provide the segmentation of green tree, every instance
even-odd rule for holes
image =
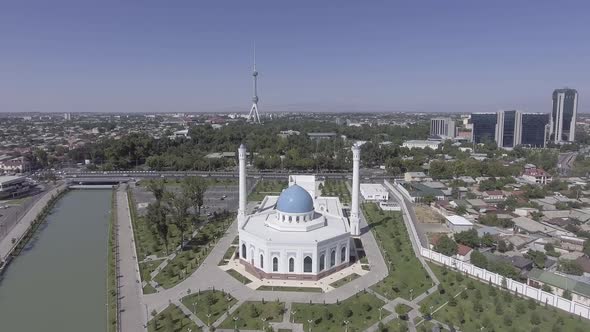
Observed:
[[[186,177],[183,182],[183,192],[189,199],[198,215],[200,215],[201,209],[204,203],[204,195],[207,189],[207,182],[203,178],[199,177]]]
[[[154,196],[158,202],[162,201],[166,191],[164,182],[161,180],[149,180],[148,182],[147,180],[146,188],[153,193]]]
[[[165,247],[166,255],[168,254],[168,235],[169,229],[166,217],[167,210],[158,200],[156,202],[149,204],[147,208],[147,212],[146,216],[147,220],[154,230],[155,229],[158,235],[163,242]]]
[[[452,256],[456,254],[457,252],[458,247],[456,242],[447,236],[441,236],[439,239],[437,244],[435,245],[434,250],[447,256]]]
[[[471,254],[471,263],[476,266],[482,268],[486,269],[488,264],[488,260],[484,254],[476,250],[473,250]]]
[[[182,250],[184,243],[184,234],[188,227],[188,218],[189,214],[188,210],[191,206],[191,202],[189,198],[182,193],[176,194],[168,192],[165,198],[168,204],[170,211],[172,215],[172,221],[180,233],[180,245]]]

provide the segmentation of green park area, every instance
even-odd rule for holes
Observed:
[[[248,284],[252,282],[251,280],[244,276],[240,273],[232,269],[225,271],[237,280],[241,282],[243,285]]]
[[[340,180],[326,179],[323,184],[320,185],[320,189],[322,193],[322,196],[328,196],[326,197],[335,196],[340,197],[340,201],[344,204],[350,204],[351,198],[350,192],[346,184],[346,180]]]
[[[305,331],[309,330],[310,325],[309,321],[311,321],[311,327],[313,331],[332,332],[340,332],[345,330],[345,325],[348,325],[348,331],[352,332],[357,331],[363,331],[370,326],[376,323],[380,319],[390,314],[386,309],[379,310],[385,303],[379,299],[375,295],[364,292],[360,292],[346,300],[333,304],[314,304],[292,303],[291,312],[296,312],[293,316],[296,323],[303,323]]]
[[[248,201],[262,201],[266,195],[273,195],[278,196],[288,185],[287,181],[281,180],[271,180],[263,179],[259,180],[254,189],[248,197]]]
[[[198,332],[203,331],[175,305],[169,305],[164,311],[154,316],[155,312],[152,312],[152,318],[148,325],[148,332],[183,332],[187,331]]]
[[[261,302],[246,302],[244,303],[232,313],[232,315],[223,321],[219,328],[228,329],[233,329],[236,327],[241,330],[263,330],[263,323],[266,329],[269,322],[278,322],[282,321],[284,312],[284,304],[276,301],[263,301]]]
[[[181,302],[194,314],[203,322],[206,324],[211,324],[217,320],[220,316],[228,311],[237,301],[237,300],[227,293],[219,290],[210,290],[206,291],[198,291],[181,299]]]
[[[400,212],[388,211],[382,211],[375,203],[364,203],[363,208],[364,214],[369,225],[376,239],[383,254],[385,261],[389,266],[389,273],[387,277],[372,287],[372,289],[389,299],[393,299],[400,297],[409,300],[415,296],[423,293],[432,286],[432,280],[420,263],[414,254],[408,234]]]
[[[434,264],[430,264],[433,270],[441,282],[438,291],[434,293],[421,302],[420,312],[428,318],[433,311],[432,317],[436,320],[463,331],[526,331],[537,332],[546,331],[581,332],[590,330],[590,321],[575,316],[551,306],[536,302],[532,299],[517,297],[514,293],[494,287],[484,282],[476,281],[462,274]],[[428,331],[421,325],[425,323],[418,323],[418,331]]]
[[[342,286],[353,280],[354,280],[360,277],[360,275],[354,273],[350,275],[349,275],[330,284],[331,287],[337,288]]]

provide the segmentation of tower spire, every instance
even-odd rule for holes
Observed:
[[[259,100],[257,93],[257,79],[258,73],[256,69],[256,46],[254,42],[254,52],[253,70],[252,74],[253,78],[253,103],[247,118],[247,122],[248,121],[259,124],[261,123],[259,114],[257,104]]]

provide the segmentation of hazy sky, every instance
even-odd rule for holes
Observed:
[[[0,112],[19,111],[139,111],[160,112],[248,111],[251,103],[251,70],[253,42],[256,41],[261,111],[305,110],[314,111],[492,111],[512,108],[547,113],[551,107],[551,91],[567,85],[580,91],[580,111],[590,111],[586,97],[590,92],[590,1],[473,1],[434,0],[430,1],[252,1],[74,0],[20,0],[0,2]]]

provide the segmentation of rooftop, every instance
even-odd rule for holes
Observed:
[[[570,291],[584,296],[590,298],[590,284],[585,283],[574,280],[565,276],[560,275],[555,273],[534,268],[529,272],[528,277],[533,280],[542,282],[561,289],[566,289]]]
[[[446,216],[446,219],[452,224],[458,226],[473,226],[473,223],[461,216],[455,215],[451,215],[453,216]]]

